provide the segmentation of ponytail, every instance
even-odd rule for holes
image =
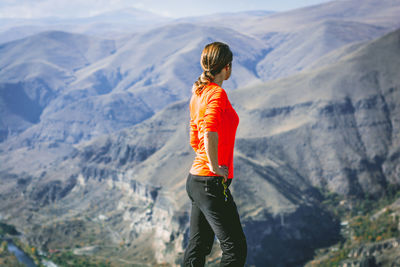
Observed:
[[[207,71],[203,71],[203,73],[199,76],[197,81],[194,84],[192,89],[194,93],[196,93],[198,96],[203,89],[203,88],[210,84],[210,83],[214,81],[215,77],[211,72],[212,71],[205,70]]]

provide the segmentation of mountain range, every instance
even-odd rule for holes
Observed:
[[[26,242],[41,249],[87,247],[86,254],[98,258],[104,257],[121,266],[125,264],[152,265],[158,264],[179,265],[187,242],[190,206],[185,190],[185,182],[194,154],[189,145],[188,106],[191,85],[201,73],[198,61],[204,44],[217,40],[228,42],[234,54],[233,75],[223,86],[240,118],[235,149],[235,176],[232,189],[249,245],[247,264],[258,266],[301,266],[313,258],[316,249],[334,244],[340,239],[340,221],[321,205],[324,190],[352,199],[371,197],[378,199],[386,195],[388,186],[400,186],[400,110],[400,57],[400,22],[396,16],[400,3],[395,1],[337,1],[286,12],[252,12],[170,21],[160,20],[149,28],[106,37],[49,30],[0,44],[0,219],[15,226],[24,236]],[[105,15],[91,20],[108,22],[115,16]],[[216,248],[209,260],[210,264],[221,255]],[[233,23],[239,17],[242,23]]]
[[[133,8],[125,8],[123,9],[113,10],[93,16],[87,17],[77,17],[73,18],[63,17],[49,17],[28,19],[26,18],[0,18],[0,43],[7,42],[22,38],[45,31],[63,31],[101,37],[110,36],[108,37],[118,38],[134,31],[144,31],[161,24],[169,22],[171,19],[144,10]]]

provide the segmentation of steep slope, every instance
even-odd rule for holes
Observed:
[[[315,186],[326,186],[331,190],[342,194],[359,195],[367,194],[378,195],[383,193],[389,183],[399,184],[397,166],[399,162],[399,87],[400,81],[397,71],[400,67],[399,52],[399,30],[360,48],[337,63],[312,72],[305,72],[287,79],[278,80],[264,85],[232,92],[232,97],[243,119],[239,129],[239,136],[247,137],[238,143],[238,150],[252,158],[263,158],[268,155],[285,159],[290,165]]]
[[[272,33],[270,37],[265,41],[273,47],[270,52],[261,60],[257,63],[257,73],[265,81],[289,76],[306,68],[323,56],[343,46],[353,43],[371,40],[383,35],[389,29],[382,27],[360,23],[335,20],[326,20],[311,25],[300,30],[290,32]]]

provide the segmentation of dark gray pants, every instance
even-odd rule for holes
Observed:
[[[205,263],[205,258],[211,251],[215,234],[220,242],[222,253],[222,257],[220,266],[231,266],[240,267],[244,266],[247,254],[247,248],[246,239],[242,229],[236,205],[228,188],[226,192],[228,197],[226,202],[225,197],[223,192],[222,177],[212,176],[198,176],[189,174],[187,179],[186,188],[188,195],[192,202],[191,216],[190,221],[190,239],[184,255],[184,266],[196,267],[200,266],[203,267]]]

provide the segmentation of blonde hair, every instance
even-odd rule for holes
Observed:
[[[199,95],[205,86],[214,81],[216,75],[221,72],[224,67],[232,62],[233,56],[231,51],[228,45],[221,42],[214,42],[206,45],[202,52],[200,62],[203,72],[198,79],[193,85],[192,92]]]

